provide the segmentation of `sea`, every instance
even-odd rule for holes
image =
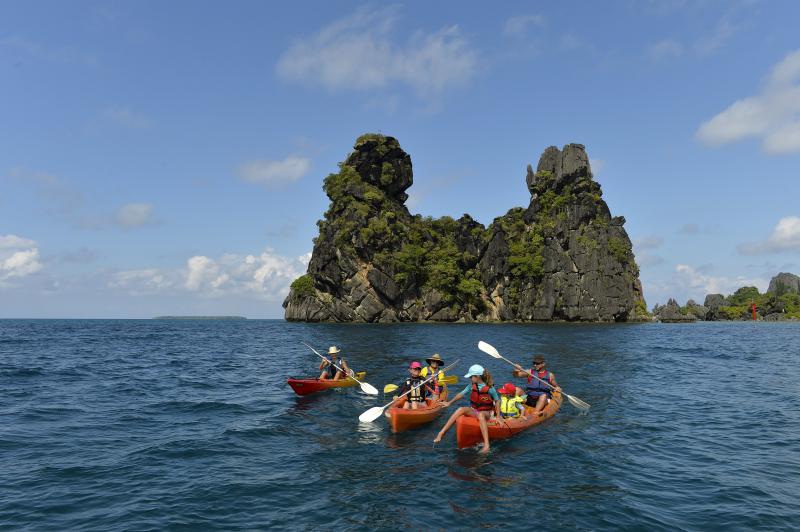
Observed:
[[[800,530],[800,323],[591,324],[302,324],[273,320],[0,320],[0,529],[53,530],[530,530]],[[403,380],[409,363],[440,352],[462,384],[470,364],[487,366],[498,385],[513,380],[509,364],[489,357],[476,347],[482,339],[512,360],[528,365],[533,354],[543,354],[564,391],[592,405],[585,415],[565,401],[557,416],[510,439],[494,443],[488,455],[456,447],[454,428],[436,447],[431,442],[450,412],[420,429],[393,435],[384,417],[367,424],[358,422],[359,414],[392,398],[365,395],[356,386],[297,397],[286,383],[288,377],[316,377],[320,360],[303,342],[322,352],[335,344],[353,369],[367,371],[366,381],[378,388]]]

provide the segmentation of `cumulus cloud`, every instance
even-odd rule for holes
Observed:
[[[6,281],[13,278],[19,278],[28,276],[41,270],[43,266],[39,259],[39,251],[35,241],[11,234],[6,235],[0,235],[0,286]]]
[[[766,82],[758,94],[736,101],[726,109],[701,125],[696,132],[696,139],[708,145],[717,146],[749,138],[757,138],[761,139],[763,149],[769,154],[784,154],[800,151],[800,49],[789,54],[773,68]]]
[[[274,186],[294,182],[300,179],[307,174],[311,169],[311,161],[306,158],[295,156],[289,156],[282,160],[259,160],[247,162],[239,167],[238,174],[242,179],[252,183],[260,183],[269,186]]]
[[[524,35],[531,26],[542,26],[544,23],[544,18],[542,15],[534,14],[523,15],[513,16],[507,19],[504,25],[504,34],[508,35],[517,36]]]
[[[153,208],[152,204],[144,203],[131,203],[123,206],[116,212],[115,219],[116,223],[125,228],[134,228],[154,223],[153,216]]]
[[[747,255],[756,255],[769,253],[792,252],[800,252],[800,217],[794,216],[787,216],[779,220],[772,233],[766,240],[759,242],[741,244],[736,248],[740,254]]]
[[[311,253],[296,257],[287,257],[279,255],[268,249],[259,254],[240,255],[236,254],[227,254],[215,259],[204,255],[193,256],[186,260],[186,268],[176,269],[159,269],[155,268],[123,271],[116,272],[108,283],[109,288],[116,289],[135,295],[144,295],[157,293],[191,293],[204,297],[219,297],[232,295],[249,296],[267,300],[280,300],[288,293],[290,283],[305,272]]]
[[[329,24],[314,35],[297,41],[280,57],[276,67],[278,75],[285,80],[313,84],[320,84],[330,90],[348,89],[367,90],[386,87],[392,84],[405,84],[421,94],[437,93],[448,87],[462,84],[470,79],[475,72],[476,56],[457,26],[450,26],[431,33],[421,31],[413,32],[405,44],[399,45],[391,39],[398,17],[396,8],[373,9],[361,8],[352,15]]]
[[[761,291],[765,291],[768,285],[768,280],[761,278],[749,278],[742,276],[733,277],[721,276],[714,276],[701,270],[703,269],[679,263],[676,267],[677,281],[679,286],[688,287],[692,293],[703,298],[705,294],[716,293],[728,294],[743,286],[755,286]]]
[[[143,114],[126,107],[117,106],[104,109],[101,114],[102,118],[105,120],[127,128],[136,129],[141,129],[146,128],[152,125],[152,119]]]

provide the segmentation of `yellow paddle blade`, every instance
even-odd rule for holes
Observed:
[[[383,391],[384,394],[390,393],[398,389],[399,388],[397,385],[393,384],[388,384],[384,386]]]
[[[439,381],[440,383],[447,384],[457,384],[459,378],[455,375],[451,375],[445,377]]]

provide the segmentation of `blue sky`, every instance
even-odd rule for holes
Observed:
[[[777,271],[800,272],[800,218],[798,172],[800,157],[800,5],[796,2],[628,1],[571,4],[450,2],[393,4],[353,2],[296,3],[238,2],[3,2],[0,6],[0,317],[148,317],[160,314],[239,314],[251,317],[282,317],[280,304],[292,279],[304,271],[318,219],[328,205],[320,183],[346,156],[359,133],[378,131],[395,136],[413,159],[415,174],[410,210],[432,216],[471,214],[485,224],[512,207],[529,204],[524,172],[549,144],[584,143],[613,214],[626,216],[649,307],[672,296],[682,301],[752,283],[763,289]]]

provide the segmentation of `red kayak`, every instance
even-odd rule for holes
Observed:
[[[295,393],[302,396],[333,388],[337,388],[352,387],[358,385],[357,381],[349,377],[346,377],[339,380],[321,380],[316,378],[310,379],[298,379],[288,378],[287,382]],[[359,380],[363,380],[367,372],[359,372],[354,375]]]
[[[558,411],[562,403],[562,396],[560,392],[554,392],[551,399],[538,417],[533,415],[533,408],[526,407],[526,420],[519,418],[506,418],[498,420],[490,420],[488,426],[489,440],[505,439],[539,424],[555,415]],[[470,416],[462,416],[456,420],[457,438],[457,445],[459,449],[471,447],[483,442],[478,419]]]

